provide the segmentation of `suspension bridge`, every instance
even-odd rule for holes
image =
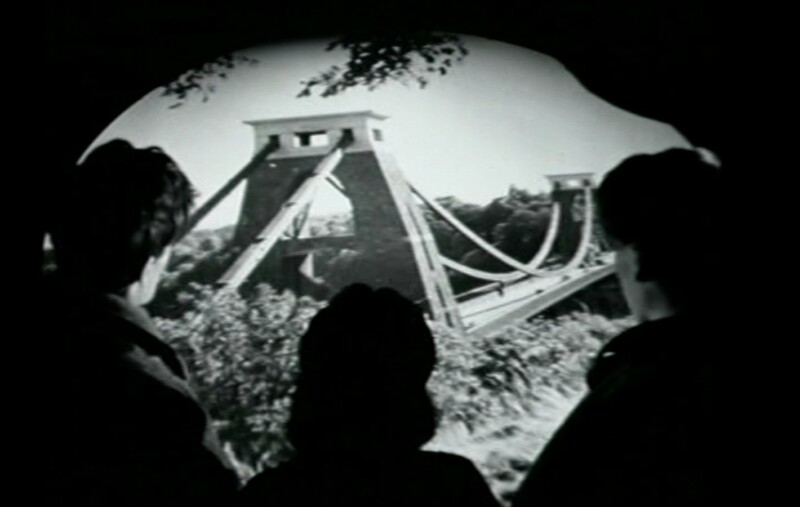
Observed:
[[[301,294],[324,282],[314,272],[314,254],[323,249],[349,249],[360,254],[353,281],[392,288],[424,306],[430,318],[449,327],[473,333],[487,333],[519,319],[529,318],[613,273],[609,255],[598,254],[594,233],[594,206],[592,173],[547,176],[553,185],[551,219],[542,243],[526,263],[510,256],[474,232],[437,201],[429,198],[407,180],[384,144],[384,116],[369,111],[250,121],[255,133],[256,151],[254,158],[201,206],[191,217],[181,235],[187,234],[240,184],[246,185],[233,242],[240,246],[240,254],[218,281],[219,291],[235,290],[252,277]],[[330,184],[348,199],[353,209],[353,233],[346,236],[311,237],[301,238],[286,231],[302,229],[317,188],[323,184]],[[485,271],[442,255],[422,211],[424,206],[491,258],[507,268],[504,272]],[[449,276],[456,273],[485,282],[481,287],[455,295]],[[553,258],[564,259],[558,266],[552,262]]]

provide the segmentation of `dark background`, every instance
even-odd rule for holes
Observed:
[[[560,2],[554,5],[537,2],[515,4],[496,1],[319,1],[245,2],[238,0],[215,2],[204,0],[155,1],[61,2],[47,0],[37,20],[35,33],[41,33],[42,58],[35,56],[35,79],[48,91],[35,99],[42,115],[36,118],[37,138],[46,140],[36,158],[45,171],[60,171],[74,163],[91,141],[128,106],[156,87],[167,83],[187,69],[228,52],[266,43],[346,34],[428,29],[483,36],[534,49],[558,58],[590,89],[608,101],[641,115],[672,123],[693,142],[724,154],[719,137],[720,111],[720,47],[717,12],[704,1],[648,1]],[[35,185],[42,206],[35,205],[29,245],[32,273],[40,271],[41,240],[51,195],[58,188],[46,172]]]

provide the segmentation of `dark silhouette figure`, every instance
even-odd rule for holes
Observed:
[[[171,250],[169,246],[186,220],[193,198],[192,186],[172,160],[158,148],[137,149],[125,141],[115,140],[97,148],[64,179],[52,235],[58,266],[57,274],[47,285],[48,308],[41,321],[43,370],[54,389],[47,399],[51,425],[39,443],[47,453],[40,479],[48,502],[70,505],[223,505],[238,491],[238,478],[222,454],[204,412],[189,385],[183,363],[163,341],[142,306],[151,300]]]
[[[711,414],[714,341],[718,333],[719,274],[718,269],[717,215],[719,207],[719,169],[707,163],[694,151],[674,149],[659,154],[631,156],[607,175],[598,192],[600,219],[616,256],[616,268],[627,302],[639,324],[613,339],[601,351],[588,374],[589,393],[575,409],[539,456],[514,498],[514,507],[561,505],[690,505],[716,503],[711,486],[712,444],[715,428]]]
[[[496,500],[479,472],[469,460],[456,455],[418,450],[435,434],[437,414],[425,387],[436,361],[434,341],[420,309],[391,289],[372,290],[365,285],[357,284],[344,289],[312,321],[300,344],[300,374],[294,395],[288,434],[297,454],[291,461],[263,472],[250,481],[241,494],[242,505],[297,506],[322,505],[497,506]]]

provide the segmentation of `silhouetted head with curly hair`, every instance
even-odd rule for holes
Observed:
[[[189,181],[170,157],[157,147],[137,149],[126,141],[117,139],[99,146],[79,165],[64,178],[51,230],[59,272],[85,287],[103,292],[122,293],[133,284],[140,282],[144,273],[154,273],[140,292],[139,303],[147,303],[167,256],[166,252],[186,222],[194,199],[194,191]]]

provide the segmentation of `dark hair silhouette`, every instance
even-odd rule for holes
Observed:
[[[85,283],[103,291],[116,292],[137,280],[148,258],[159,256],[174,239],[187,220],[194,198],[194,192],[188,180],[172,159],[157,147],[138,149],[126,141],[117,139],[99,146],[77,168],[64,178],[51,233],[56,253],[59,272],[78,277]]]
[[[497,502],[483,477],[471,461],[458,455],[420,449],[435,433],[437,417],[426,386],[436,361],[434,340],[419,308],[392,289],[373,290],[361,283],[344,288],[312,321],[300,344],[300,373],[293,399],[287,435],[297,451],[296,456],[273,469],[267,468],[250,480],[237,499],[241,506],[269,505],[278,506],[343,505],[374,506],[378,505],[473,506],[497,507]]]
[[[420,309],[391,289],[381,289],[374,291],[365,285],[357,284],[348,287],[332,299],[328,307],[319,312],[312,321],[300,344],[300,373],[294,397],[288,429],[289,440],[299,452],[312,454],[376,452],[388,453],[417,450],[434,435],[436,427],[436,413],[425,387],[436,361],[434,341]]]
[[[708,293],[718,286],[718,268],[719,250],[718,225],[720,186],[720,169],[704,160],[698,152],[685,149],[671,149],[657,154],[636,155],[628,158],[607,174],[598,191],[600,219],[610,245],[632,245],[639,254],[639,280],[658,282],[676,306],[685,308],[707,303]]]

